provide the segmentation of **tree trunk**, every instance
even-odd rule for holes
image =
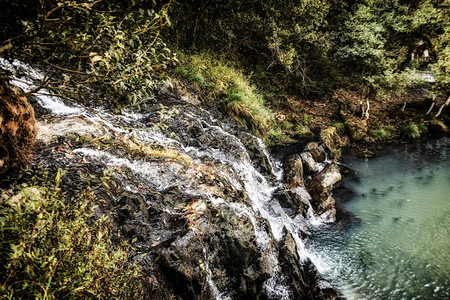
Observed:
[[[441,113],[444,107],[445,107],[446,105],[447,107],[450,102],[450,94],[445,102],[440,108],[438,112],[435,116],[436,117],[438,117]]]

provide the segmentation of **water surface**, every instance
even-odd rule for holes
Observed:
[[[450,299],[450,144],[447,138],[409,149],[398,149],[392,154],[379,156],[370,160],[353,158],[347,165],[356,171],[359,176],[359,181],[348,181],[344,183],[355,191],[355,196],[344,204],[345,208],[355,214],[360,220],[344,231],[328,230],[315,234],[310,241],[308,247],[320,272],[349,299]]]

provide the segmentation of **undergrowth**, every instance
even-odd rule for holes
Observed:
[[[58,187],[64,172],[59,171],[54,178],[55,183],[50,184],[51,178],[45,178],[32,184],[15,185],[9,191],[3,191],[0,200],[0,233],[1,237],[0,252],[0,299],[138,299],[142,290],[138,265],[129,261],[130,245],[115,240],[112,226],[107,217],[94,218],[93,203],[97,200],[91,190],[85,190],[70,200]]]

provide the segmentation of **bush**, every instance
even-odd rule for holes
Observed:
[[[376,129],[372,131],[371,132],[372,136],[377,140],[382,140],[388,137],[389,135],[389,134],[385,129],[381,128],[377,129]]]
[[[0,175],[13,168],[17,167],[26,163],[32,150],[37,132],[35,124],[34,110],[25,97],[19,97],[18,93],[9,87],[5,81],[1,80],[0,83]]]
[[[15,187],[11,190],[2,194],[0,202],[0,233],[2,242],[0,248],[1,265],[0,282],[0,298],[17,299],[85,299],[89,298],[114,299],[138,299],[142,290],[140,286],[140,268],[135,264],[129,262],[130,245],[113,242],[113,229],[107,217],[103,216],[97,220],[93,219],[92,203],[95,198],[91,191],[87,191],[68,201],[59,189],[36,185],[25,187]],[[58,186],[63,172],[59,171],[55,179]]]
[[[411,122],[403,128],[403,129],[406,135],[411,138],[416,138],[420,137],[420,131],[418,125],[412,122]]]

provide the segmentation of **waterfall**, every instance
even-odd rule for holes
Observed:
[[[289,287],[285,283],[278,257],[278,251],[272,242],[273,238],[278,242],[282,241],[286,232],[291,234],[295,242],[300,263],[310,258],[300,234],[307,231],[308,224],[316,225],[322,223],[314,215],[311,205],[308,211],[309,221],[298,214],[293,218],[287,215],[281,205],[273,196],[273,192],[281,185],[282,172],[274,162],[260,139],[248,133],[243,134],[254,140],[269,163],[272,175],[275,179],[267,179],[254,165],[245,145],[238,137],[235,130],[217,120],[189,111],[182,112],[182,116],[193,122],[200,121],[204,135],[208,137],[209,144],[198,146],[167,134],[162,130],[158,130],[145,123],[146,114],[127,112],[122,115],[114,115],[101,108],[86,108],[73,103],[68,105],[45,90],[41,90],[41,94],[36,95],[37,103],[53,114],[67,118],[81,117],[123,139],[132,139],[144,145],[163,147],[173,150],[179,158],[191,162],[185,165],[172,162],[164,163],[147,161],[143,158],[121,157],[108,150],[102,150],[86,147],[76,148],[73,152],[82,155],[88,160],[102,163],[106,167],[115,167],[126,168],[144,184],[158,191],[162,191],[172,186],[176,186],[186,194],[205,197],[215,208],[225,207],[236,215],[248,217],[253,227],[257,245],[263,259],[268,262],[270,276],[263,285],[268,295],[275,299],[291,299]],[[198,173],[200,168],[208,164],[227,167],[216,171],[219,176],[227,179],[235,190],[243,190],[249,199],[248,204],[243,198],[241,202],[230,202],[205,189],[190,175]],[[11,63],[0,57],[0,65],[11,70],[20,69],[23,76],[18,76],[10,83],[28,91],[32,90],[38,82],[44,79],[44,74],[16,60]],[[217,299],[228,299],[214,282],[205,249],[203,246],[204,256],[202,267],[213,295]],[[304,188],[296,191],[305,202],[309,204],[310,196]],[[266,222],[270,230],[266,230]]]

